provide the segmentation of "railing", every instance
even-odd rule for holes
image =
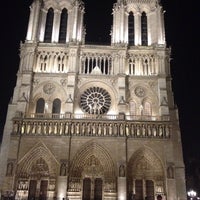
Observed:
[[[23,135],[42,136],[82,136],[105,137],[115,137],[150,138],[169,138],[171,133],[171,122],[167,120],[165,121],[162,119],[161,121],[155,120],[156,118],[148,117],[150,118],[140,118],[138,117],[134,118],[129,116],[121,115],[104,115],[100,116],[96,115],[77,115],[71,114],[59,115],[41,114],[43,115],[34,114],[29,116],[25,115],[20,117],[13,118],[13,134],[19,135]]]
[[[168,115],[164,116],[156,116],[138,115],[127,115],[123,114],[115,115],[109,115],[87,114],[79,114],[65,113],[61,114],[43,113],[33,113],[29,114],[17,113],[16,116],[16,118],[25,118],[44,119],[81,119],[106,120],[115,120],[140,121],[169,121],[170,119],[170,117]]]

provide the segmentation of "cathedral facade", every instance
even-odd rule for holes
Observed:
[[[20,47],[20,62],[12,100],[9,104],[1,148],[0,165],[0,185],[1,195],[6,198],[10,197],[21,200],[31,199],[51,200],[55,199],[84,200],[126,200],[130,199],[141,200],[155,200],[159,194],[165,200],[186,200],[185,173],[177,107],[174,103],[170,70],[170,48],[167,48],[165,37],[164,12],[158,0],[118,0],[114,3],[112,12],[113,20],[110,45],[90,45],[85,42],[86,32],[84,22],[85,4],[80,0],[34,0],[31,6],[26,38]]]

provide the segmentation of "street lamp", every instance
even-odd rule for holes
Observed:
[[[190,200],[194,200],[192,199],[195,198],[197,194],[196,191],[192,190],[189,190],[191,191],[187,191],[189,192],[187,193],[190,198]]]

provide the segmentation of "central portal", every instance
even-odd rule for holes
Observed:
[[[102,186],[103,182],[101,178],[85,178],[83,181],[83,200],[102,200]]]

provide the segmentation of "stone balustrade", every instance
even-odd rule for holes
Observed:
[[[152,117],[141,119],[139,121],[139,116],[133,120],[133,115],[132,117],[123,115],[105,115],[100,116],[90,115],[73,115],[69,114],[63,115],[39,115],[35,114],[28,117],[17,117],[13,119],[13,134],[30,135],[37,136],[41,135],[42,136],[46,135],[51,136],[84,136],[107,137],[122,137],[145,138],[169,138],[171,130],[170,120],[166,121],[162,120],[158,121],[156,120],[152,120]]]

